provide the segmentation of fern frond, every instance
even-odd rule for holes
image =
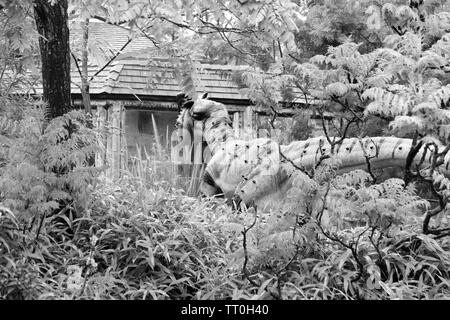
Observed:
[[[443,35],[442,38],[437,41],[430,49],[432,51],[447,58],[450,57],[450,33],[447,33]]]
[[[441,55],[440,55],[429,50],[417,61],[417,64],[414,69],[414,72],[421,73],[428,69],[439,69],[447,65],[448,61],[448,60]]]
[[[430,100],[434,102],[438,108],[446,108],[450,101],[450,84],[443,87],[436,91],[431,95]]]
[[[337,82],[328,85],[325,90],[331,96],[341,97],[345,95],[349,90],[349,89],[346,84],[341,83]]]
[[[390,124],[391,129],[403,133],[403,135],[407,133],[413,133],[417,130],[419,132],[425,128],[425,123],[423,119],[417,116],[397,116]]]

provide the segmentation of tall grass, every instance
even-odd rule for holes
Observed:
[[[121,154],[123,155],[120,168],[120,173],[116,176],[128,176],[145,185],[154,184],[163,184],[174,189],[180,189],[185,191],[186,195],[195,197],[200,194],[199,188],[201,179],[205,168],[205,164],[177,164],[172,161],[169,142],[169,131],[166,127],[166,145],[163,145],[158,133],[159,132],[154,118],[152,116],[152,129],[154,134],[153,138],[154,140],[152,145],[148,146],[136,144],[134,154],[130,154],[125,139],[122,139]]]

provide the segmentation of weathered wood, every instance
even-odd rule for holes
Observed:
[[[106,155],[105,164],[107,165],[106,174],[108,177],[112,177],[113,170],[112,165],[113,160],[112,147],[111,148],[112,142],[112,126],[111,122],[112,118],[112,106],[110,106],[106,111],[107,113],[106,118],[108,130],[106,140]]]
[[[121,169],[127,166],[128,158],[128,154],[125,131],[125,122],[126,110],[123,105],[124,104],[119,104],[120,106],[120,123],[119,142],[120,140],[119,149],[119,158],[119,168]],[[121,171],[119,169],[119,176]]]
[[[123,119],[123,106],[119,103],[113,102],[112,106],[108,110],[108,118],[110,126],[110,132],[107,139],[106,154],[108,168],[107,171],[107,175],[112,178],[115,179],[120,177],[121,159],[122,158],[121,153],[122,117]]]

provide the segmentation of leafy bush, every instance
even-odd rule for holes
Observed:
[[[249,214],[245,223],[249,226],[243,247],[237,253],[241,263],[247,264],[248,279],[266,287],[266,297],[296,299],[448,299],[450,292],[450,267],[449,240],[447,235],[434,237],[428,234],[423,234],[421,228],[430,206],[429,202],[417,196],[414,184],[406,186],[402,179],[389,179],[379,184],[372,185],[370,174],[362,171],[354,171],[335,178],[331,164],[318,168],[313,177],[298,171],[283,212],[258,212],[267,220],[256,219],[256,215]]]
[[[77,206],[84,207],[99,169],[89,166],[89,161],[99,149],[96,143],[97,133],[86,125],[88,120],[84,114],[78,111],[73,111],[48,123],[44,130],[44,113],[42,108],[29,106],[29,110],[22,110],[23,114],[14,118],[14,126],[8,129],[6,134],[2,134],[3,145],[1,151],[4,164],[0,169],[0,180],[1,200],[3,204],[19,214],[19,218],[25,219],[42,215],[48,215],[62,206],[67,206],[67,210]],[[6,105],[5,108],[17,112],[17,105]],[[12,118],[6,113],[5,118]]]
[[[36,114],[29,113],[17,122],[18,127],[23,129],[28,121],[33,120],[35,130],[24,130],[19,136],[12,135],[10,130],[1,136],[8,142],[3,150],[4,165],[1,169],[0,264],[0,296],[5,299],[68,299],[77,298],[163,299],[224,298],[234,285],[225,269],[227,255],[234,240],[221,231],[221,220],[231,211],[224,203],[198,200],[184,196],[181,190],[172,187],[168,176],[161,176],[162,171],[148,164],[138,163],[140,169],[133,168],[116,182],[99,175],[99,169],[89,166],[89,160],[98,148],[96,142],[97,132],[87,126],[87,119],[84,114],[74,111],[50,122],[42,134],[36,124],[43,125],[43,115],[36,109]]]

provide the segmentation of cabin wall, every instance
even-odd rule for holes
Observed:
[[[102,152],[97,154],[95,160],[97,166],[106,166],[106,175],[112,178],[116,178],[120,177],[120,170],[123,166],[125,155],[122,148],[124,140],[123,137],[123,126],[125,109],[124,109],[122,104],[115,102],[117,103],[109,103],[102,106],[97,106],[95,114],[95,121],[97,128],[101,134],[98,137],[98,142],[102,148]]]

